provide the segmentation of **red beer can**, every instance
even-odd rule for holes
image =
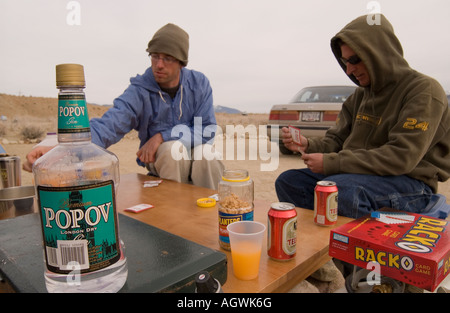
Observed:
[[[283,261],[292,259],[296,253],[297,229],[297,213],[293,204],[285,202],[275,202],[277,203],[272,203],[271,208],[268,213],[268,235],[267,248],[269,257],[274,259]]]
[[[330,226],[335,224],[337,220],[338,212],[338,189],[335,182],[329,181],[319,181],[315,187],[314,198],[314,222],[319,225],[326,226]]]

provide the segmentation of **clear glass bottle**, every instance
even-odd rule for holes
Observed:
[[[219,183],[218,189],[219,199],[218,205],[219,225],[219,243],[222,248],[226,250],[230,250],[229,238],[227,228],[228,224],[237,221],[253,220],[253,213],[254,207],[253,203],[254,197],[254,185],[253,181],[250,177],[247,170],[236,169],[238,170],[225,170],[223,174],[222,179]]]
[[[89,121],[84,91],[85,84],[83,66],[76,64],[62,64],[56,66],[57,87],[59,91],[58,98],[58,145],[37,160],[33,167],[33,171],[42,224],[46,267],[45,276],[46,287],[49,292],[117,292],[125,284],[128,274],[127,263],[122,243],[119,236],[118,215],[115,198],[120,179],[118,160],[114,154],[92,143]]]

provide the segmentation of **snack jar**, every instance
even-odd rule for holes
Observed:
[[[254,185],[253,181],[250,177],[247,170],[238,170],[225,170],[223,174],[222,179],[219,183],[218,190],[219,197],[218,206],[219,228],[219,243],[222,248],[226,250],[230,250],[230,243],[227,228],[228,224],[237,221],[253,220],[253,211],[254,207],[253,203],[254,197]]]

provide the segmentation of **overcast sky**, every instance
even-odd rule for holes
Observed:
[[[273,104],[287,102],[297,91],[306,86],[328,84],[352,84],[334,59],[329,46],[330,38],[349,22],[360,15],[374,13],[377,8],[364,0],[136,0],[0,0],[0,93],[30,96],[56,97],[55,76],[55,65],[62,63],[78,63],[84,65],[87,84],[86,92],[88,103],[109,104],[127,88],[130,77],[142,74],[150,64],[146,49],[149,40],[158,29],[169,22],[177,24],[190,34],[189,68],[203,72],[210,80],[213,90],[214,104],[227,106],[250,112],[267,113]],[[378,8],[390,21],[403,46],[405,58],[413,68],[437,79],[446,91],[450,91],[450,0],[381,0],[376,2]]]

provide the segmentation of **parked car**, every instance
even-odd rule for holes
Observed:
[[[336,123],[336,119],[341,109],[343,103],[355,90],[357,86],[313,86],[301,89],[292,99],[288,104],[281,104],[275,105],[271,108],[267,130],[269,138],[271,137],[271,127],[278,127],[280,132],[282,127],[291,125],[296,127],[301,130],[302,135],[309,137],[314,136],[324,136],[327,130]],[[292,153],[290,150],[286,149],[281,141],[281,134],[280,137],[280,151],[284,154],[288,154]]]

